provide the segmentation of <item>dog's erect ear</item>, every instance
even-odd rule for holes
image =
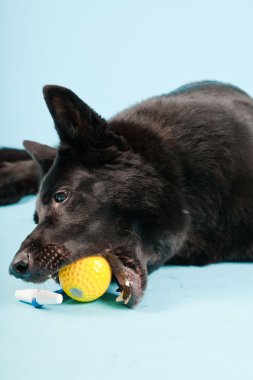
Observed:
[[[43,87],[43,92],[46,103],[55,123],[55,126],[60,138],[64,142],[69,142],[79,140],[83,137],[92,134],[94,128],[98,128],[105,129],[107,123],[76,95],[70,90],[61,86],[51,85],[47,85]]]
[[[60,86],[52,85],[48,85],[43,88],[43,92],[46,103],[55,123],[55,126],[61,140],[61,141],[66,142],[79,141],[83,138],[90,138],[93,134],[95,129],[97,133],[102,133],[106,128],[106,122],[94,111],[69,89]]]
[[[42,174],[46,174],[49,169],[52,165],[57,153],[57,150],[49,146],[35,142],[26,140],[22,143],[27,151],[38,165],[42,172]]]
[[[124,150],[126,143],[123,138],[114,134],[108,126],[106,121],[101,117],[75,94],[70,90],[61,86],[51,85],[47,85],[43,88],[43,92],[46,103],[55,123],[55,127],[60,138],[61,142],[72,145],[77,145],[86,143],[86,146],[93,143],[94,146],[105,147],[112,145],[116,145],[120,150]]]

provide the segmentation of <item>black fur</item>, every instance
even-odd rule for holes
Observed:
[[[69,90],[58,86],[45,86],[44,96],[60,138],[59,150],[26,141],[25,146],[39,167],[42,178],[39,191],[35,219],[38,225],[22,244],[10,267],[10,273],[27,281],[40,282],[52,276],[56,279],[59,268],[81,257],[97,253],[105,255],[111,264],[125,303],[130,307],[139,302],[147,283],[147,274],[166,263],[203,265],[223,261],[253,261],[253,100],[245,93],[236,87],[215,82],[201,82],[184,86],[169,94],[153,98],[136,105],[120,113],[107,122]],[[0,171],[12,160],[13,170],[11,177],[6,173],[0,184],[0,200],[2,204],[17,200],[25,193],[19,190],[20,164],[30,163],[30,168],[22,178],[23,187],[30,193],[28,183],[38,183],[34,164],[27,159],[21,161],[17,159],[3,159]],[[64,191],[69,194],[63,203],[57,203],[54,193]],[[16,192],[12,198],[7,192],[11,186]]]

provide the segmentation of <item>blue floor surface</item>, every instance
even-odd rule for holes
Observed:
[[[5,380],[20,379],[32,380],[70,379],[137,380],[141,379],[200,380],[252,380],[253,328],[253,266],[249,264],[222,264],[203,267],[163,267],[149,277],[149,285],[142,303],[134,310],[127,309],[115,302],[115,285],[111,286],[108,293],[96,302],[82,305],[73,301],[65,304],[38,309],[17,301],[14,297],[15,290],[33,287],[8,275],[8,266],[20,243],[33,227],[32,217],[35,201],[35,197],[28,197],[16,205],[0,208],[1,237],[0,270],[1,291],[0,300],[0,342],[1,346],[0,363],[0,377]],[[39,287],[54,290],[59,287],[51,281]]]

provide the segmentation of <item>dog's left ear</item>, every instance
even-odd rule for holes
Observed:
[[[46,174],[49,169],[52,165],[57,153],[57,150],[49,146],[32,141],[24,140],[23,144],[26,150],[37,164],[41,170],[42,174]]]
[[[49,110],[55,123],[55,127],[62,142],[71,145],[80,145],[85,143],[92,144],[99,147],[105,147],[116,144],[119,149],[124,150],[124,139],[111,131],[106,121],[69,89],[60,86],[52,85],[46,85],[43,89],[44,97]]]

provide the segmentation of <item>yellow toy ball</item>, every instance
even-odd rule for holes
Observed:
[[[89,302],[97,299],[103,295],[107,290],[110,284],[112,275],[111,267],[106,259],[100,256],[91,256],[79,260],[63,268],[59,272],[59,280],[62,287],[66,294],[73,299],[80,302]]]

